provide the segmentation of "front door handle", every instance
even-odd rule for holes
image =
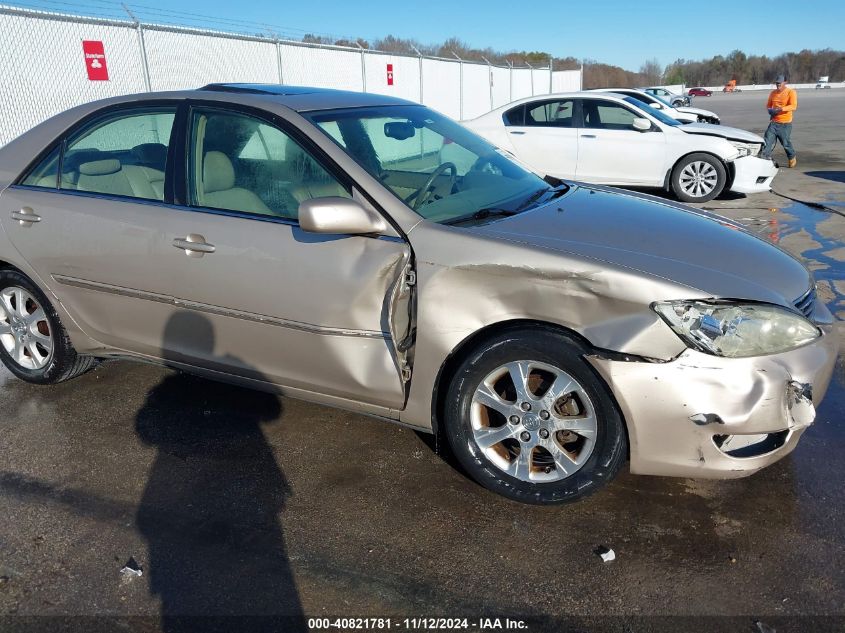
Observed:
[[[509,133],[513,135],[523,135],[526,133],[523,131],[510,131]]]
[[[213,253],[217,250],[215,246],[206,242],[205,238],[201,235],[195,234],[190,234],[183,238],[177,238],[173,240],[173,246],[180,249],[185,250],[188,256],[197,258],[202,257],[207,253]]]
[[[583,135],[582,133],[581,138],[596,138],[596,135],[584,134]]]
[[[33,212],[35,211],[28,207],[24,207],[18,212],[11,212],[11,218],[18,221],[21,226],[30,226],[34,223],[40,222],[42,218]]]

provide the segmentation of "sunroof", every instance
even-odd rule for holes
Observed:
[[[198,90],[228,92],[235,92],[278,95],[293,95],[310,94],[324,91],[324,89],[311,87],[295,86],[291,86],[276,84],[223,83],[213,83],[202,87]]]

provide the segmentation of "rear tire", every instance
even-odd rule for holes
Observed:
[[[549,505],[576,501],[596,491],[616,476],[627,458],[627,437],[624,424],[609,390],[583,358],[587,351],[579,343],[550,328],[537,327],[506,332],[481,342],[461,363],[449,384],[444,415],[444,429],[454,455],[469,475],[484,487],[511,499],[525,503]]]
[[[93,357],[78,355],[73,347],[56,311],[44,293],[28,277],[15,270],[0,270],[0,359],[9,371],[24,381],[41,385],[58,383],[77,377],[92,368],[97,363]]]
[[[706,202],[711,200],[721,193],[726,183],[726,168],[719,159],[712,155],[703,153],[695,153],[682,158],[675,166],[671,175],[671,184],[673,192],[680,201],[687,202]]]

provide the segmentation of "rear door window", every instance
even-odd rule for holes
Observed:
[[[574,107],[575,101],[571,99],[548,101],[538,104],[533,104],[526,106],[525,117],[525,126],[552,127],[574,127]]]
[[[508,111],[503,115],[503,119],[506,126],[525,126],[525,115],[526,105],[520,105]]]
[[[48,188],[58,188],[58,179],[59,163],[61,151],[61,145],[59,145],[51,152],[34,167],[33,167],[20,183],[24,185]]]
[[[176,111],[176,107],[162,107],[114,114],[99,120],[75,134],[67,141],[61,161],[61,173],[58,186],[62,189],[163,201],[167,154]]]

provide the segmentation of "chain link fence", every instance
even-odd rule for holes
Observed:
[[[552,72],[550,68],[506,68],[464,60],[406,56],[377,51],[277,40],[267,37],[116,19],[106,19],[32,10],[0,4],[0,146],[49,117],[75,105],[113,96],[150,91],[189,89],[216,82],[250,82],[301,85],[379,93],[422,103],[456,119],[469,119],[522,97],[581,89],[581,71]],[[81,42],[94,40],[103,44],[108,80],[89,80]]]

